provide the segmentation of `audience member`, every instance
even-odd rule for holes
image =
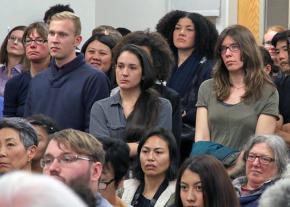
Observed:
[[[43,157],[41,160],[41,165],[43,168],[43,173],[47,175],[52,176],[57,179],[70,186],[73,182],[78,181],[83,183],[87,185],[96,197],[98,194],[98,183],[101,175],[102,169],[102,164],[104,161],[105,153],[100,142],[96,138],[89,134],[84,132],[72,129],[66,129],[50,135],[50,140]],[[111,206],[103,197],[98,197],[101,199],[97,199],[101,206]]]
[[[132,31],[127,28],[123,27],[119,27],[115,29],[120,32],[120,33],[123,37],[130,33],[132,33],[130,32]]]
[[[285,32],[280,32],[275,35],[272,40],[272,44],[275,48],[276,55],[278,64],[280,66],[282,73],[289,75],[290,73],[289,57],[288,52],[288,45],[289,31],[283,31]]]
[[[178,151],[176,143],[172,133],[163,129],[150,130],[147,135],[140,141],[138,148],[137,164],[136,168],[133,172],[135,176],[135,179],[124,180],[124,192],[122,196],[123,200],[134,207],[147,206],[158,206],[163,207],[170,206],[174,201],[175,182],[178,165]]]
[[[0,64],[2,65],[0,68],[0,96],[4,97],[4,91],[6,83],[9,79],[21,73],[23,69],[22,62],[23,64],[24,54],[24,47],[22,43],[23,34],[26,27],[24,26],[17,26],[12,29],[9,32],[5,38],[1,46],[0,53]]]
[[[274,62],[270,55],[270,54],[267,49],[262,46],[259,46],[260,51],[262,56],[263,62],[263,66],[264,66],[263,68],[266,73],[272,78],[273,81],[273,78],[275,82],[275,80],[274,74],[277,74],[279,72],[280,68],[274,64]]]
[[[178,11],[172,11],[168,13],[160,19],[156,27],[157,31],[163,35],[168,42],[173,52],[175,59],[175,66],[174,66],[170,77],[168,81],[167,85],[178,92],[181,98],[182,112],[182,120],[183,122],[181,136],[182,160],[189,154],[194,136],[195,119],[196,115],[196,109],[195,105],[197,100],[198,89],[203,81],[210,78],[213,65],[213,50],[218,34],[214,24],[210,23],[205,17],[197,13],[192,13],[176,10]]]
[[[0,178],[0,207],[60,207],[68,206],[75,207],[87,207],[76,194],[70,189],[58,181],[46,176],[38,174],[31,174],[23,172],[14,172],[6,175]]]
[[[143,48],[150,56],[152,60],[154,70],[156,75],[154,87],[159,93],[162,97],[168,99],[172,106],[172,131],[175,137],[178,144],[180,144],[181,122],[181,107],[180,98],[177,92],[170,88],[166,86],[166,81],[168,80],[174,60],[173,59],[171,51],[166,41],[159,33],[155,32],[150,32],[136,31],[138,32],[133,32],[125,36],[116,46],[113,50],[117,50],[127,44],[134,44]]]
[[[115,88],[115,83],[113,75],[112,66],[112,61],[113,57],[112,50],[115,46],[117,43],[110,34],[106,35],[101,33],[96,33],[87,40],[82,47],[81,52],[84,54],[86,62],[95,68],[98,69],[102,70],[108,77],[111,82],[111,88]]]
[[[74,13],[74,11],[70,6],[69,4],[65,5],[61,4],[57,4],[53,6],[51,6],[47,11],[46,9],[43,19],[43,21],[48,24],[50,23],[48,22],[52,19],[51,18],[54,14],[66,11]]]
[[[171,130],[172,126],[172,110],[170,102],[166,99],[158,97],[158,95],[150,88],[154,85],[155,77],[154,70],[151,63],[151,60],[147,53],[141,48],[135,45],[129,44],[121,48],[116,54],[114,62],[117,82],[120,89],[120,91],[111,97],[98,101],[94,104],[91,111],[90,132],[98,138],[103,139],[110,137],[122,139],[129,143],[130,151],[130,156],[135,156],[137,151],[138,143],[144,132],[151,128],[160,127]]]
[[[80,35],[81,31],[81,25],[79,17],[72,13],[68,12],[62,12],[54,15],[51,19],[49,24],[48,45],[50,50],[50,54],[53,58],[51,64],[47,69],[31,80],[26,102],[24,115],[27,116],[40,113],[51,117],[58,123],[61,128],[72,128],[82,130],[88,130],[91,107],[95,101],[109,96],[109,83],[104,73],[94,69],[85,63],[83,54],[76,54],[75,49],[80,43],[82,39]]]
[[[113,39],[116,42],[120,41],[122,37],[122,36],[118,30],[116,30],[113,26],[107,25],[101,25],[97,27],[92,30],[92,36],[97,33],[101,33],[105,35],[110,35]]]
[[[259,202],[259,207],[274,207],[272,206],[279,207],[290,207],[290,180],[289,178],[287,179],[282,179],[278,181],[272,186],[270,187],[263,193]]]
[[[3,118],[0,122],[0,175],[11,171],[18,170],[24,170],[31,171],[31,162],[36,153],[36,149],[38,144],[37,136],[34,130],[30,124],[26,120],[19,118]]]
[[[289,161],[288,156],[288,151],[285,143],[281,137],[274,135],[258,135],[251,138],[246,144],[244,148],[244,159],[246,163],[246,176],[244,176],[237,178],[233,181],[234,186],[240,198],[240,203],[242,207],[254,207],[258,206],[258,202],[261,195],[267,187],[271,185],[278,179],[279,179],[284,172]]]
[[[59,128],[55,122],[51,118],[41,114],[36,114],[26,118],[27,121],[31,124],[37,135],[38,141],[38,146],[37,146],[35,155],[33,158],[31,163],[32,167],[32,171],[37,172],[42,172],[42,169],[40,165],[40,160],[43,156],[49,141],[49,135],[59,131]]]
[[[269,76],[263,70],[263,64],[259,49],[252,34],[246,27],[239,25],[233,25],[224,29],[217,41],[215,53],[217,62],[215,66],[213,78],[204,82],[199,89],[197,105],[196,128],[195,141],[213,141],[232,148],[240,150],[252,134],[269,134],[274,132],[276,124],[276,119],[278,119],[278,93]]]
[[[119,207],[127,207],[128,205],[118,197],[116,193],[118,189],[122,188],[123,181],[124,177],[128,171],[130,158],[129,155],[129,148],[127,144],[121,140],[115,139],[104,139],[102,141],[105,152],[105,162],[103,166],[102,174],[100,179],[98,189],[102,196],[110,202],[112,206]]]
[[[216,159],[214,157],[207,155],[202,155],[193,157],[186,160],[182,165],[179,171],[179,174],[177,178],[175,196],[175,207],[199,206],[200,207],[239,207],[239,202],[230,179],[228,176],[226,171],[222,164]]]
[[[4,94],[4,109],[3,114],[7,117],[23,117],[24,112],[24,108],[28,90],[31,78],[35,76],[42,71],[48,67],[50,60],[49,47],[48,49],[47,41],[48,29],[46,24],[41,22],[34,22],[28,26],[24,32],[23,37],[23,43],[25,47],[26,60],[24,65],[26,70],[19,75],[13,78],[7,82]]]
[[[278,65],[278,61],[277,61],[275,48],[272,44],[272,40],[275,35],[279,32],[281,32],[285,31],[285,28],[283,26],[279,25],[273,25],[266,29],[263,40],[263,45],[265,49],[269,52],[271,57],[274,62],[275,65]]]

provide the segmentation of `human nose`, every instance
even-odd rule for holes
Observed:
[[[5,148],[2,146],[0,146],[0,157],[1,157],[5,156],[6,152]]]
[[[58,170],[60,165],[59,160],[56,158],[54,158],[51,164],[50,163],[47,167],[49,171]]]
[[[189,189],[187,195],[186,199],[187,199],[188,202],[193,202],[195,199],[195,193],[193,189]]]

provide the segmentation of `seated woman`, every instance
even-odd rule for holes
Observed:
[[[274,133],[275,128],[278,117],[278,93],[273,83],[268,75],[263,70],[263,64],[259,49],[253,35],[246,27],[239,25],[234,25],[226,28],[220,35],[217,41],[216,50],[216,57],[217,61],[215,65],[213,78],[202,83],[198,94],[196,124],[195,141],[213,141],[232,148],[240,150],[248,140],[251,135],[255,134],[269,134]]]
[[[128,170],[129,166],[130,157],[129,156],[129,148],[126,143],[121,140],[115,139],[104,139],[102,141],[103,147],[106,153],[105,156],[105,162],[103,166],[102,173],[101,177],[99,181],[98,189],[101,194],[104,198],[110,202],[110,204],[116,207],[124,207],[129,206],[118,197],[116,193],[118,189],[122,187],[123,180]]]
[[[271,185],[275,180],[279,179],[284,172],[289,161],[288,156],[288,150],[286,145],[284,141],[281,137],[274,135],[256,135],[250,139],[244,148],[244,155],[243,157],[246,163],[246,176],[240,177],[235,179],[233,183],[238,194],[240,198],[240,203],[242,207],[254,207],[258,206],[258,202],[261,195],[267,187]]]
[[[37,135],[38,140],[38,144],[35,155],[33,158],[31,163],[32,167],[32,171],[42,173],[43,169],[40,165],[40,159],[43,157],[44,153],[49,141],[49,135],[60,130],[59,128],[53,119],[44,115],[40,114],[36,114],[25,119],[31,124]]]
[[[149,32],[137,31],[129,34],[124,37],[116,46],[113,50],[117,50],[127,44],[134,44],[143,48],[151,56],[154,71],[156,74],[156,78],[154,86],[153,84],[154,89],[158,91],[161,97],[165,98],[169,100],[172,106],[172,131],[176,139],[178,144],[180,144],[181,122],[181,104],[179,95],[176,91],[166,86],[166,81],[168,80],[174,60],[169,46],[166,41],[159,33],[155,32]]]
[[[211,156],[207,155],[200,155],[187,159],[182,165],[179,171],[177,179],[175,195],[175,207],[185,207],[189,206],[208,207],[239,207],[239,202],[230,179],[225,169],[220,161]]]
[[[100,33],[95,33],[97,34],[92,35],[84,44],[81,50],[85,57],[86,62],[94,67],[94,68],[102,70],[108,77],[111,82],[111,88],[115,87],[114,78],[113,80],[112,61],[112,50],[113,48],[116,44],[117,43],[111,35],[109,33],[108,35]]]
[[[38,143],[37,136],[34,130],[30,124],[26,120],[19,118],[3,118],[0,122],[0,174],[2,174],[16,170],[24,170],[31,171],[31,161],[35,155]]]
[[[171,205],[174,201],[175,181],[178,165],[178,152],[176,143],[172,133],[163,129],[150,130],[147,135],[140,141],[138,148],[137,168],[133,172],[135,176],[135,179],[124,180],[124,192],[121,199],[135,207],[146,207],[150,206],[163,207]]]
[[[140,138],[141,138],[146,130],[156,127],[160,127],[171,130],[172,126],[172,108],[170,102],[166,99],[160,98],[151,87],[153,86],[155,79],[154,71],[150,59],[145,51],[136,45],[128,44],[121,48],[116,55],[115,60],[115,70],[117,83],[120,89],[120,91],[111,97],[95,102],[91,110],[90,125],[89,129],[91,134],[100,139],[111,138],[109,137],[122,139],[129,143],[130,151],[130,156],[135,156]]]

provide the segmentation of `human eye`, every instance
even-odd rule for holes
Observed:
[[[263,163],[267,164],[271,162],[272,160],[272,158],[265,156],[261,156],[260,158]]]
[[[249,154],[248,156],[248,160],[255,160],[256,156],[253,154]]]
[[[45,43],[45,40],[41,39],[37,39],[34,41],[38,44],[42,44]]]
[[[226,46],[221,46],[220,48],[220,52],[222,53],[226,53],[225,52],[227,48]]]
[[[202,184],[200,183],[195,185],[195,190],[198,192],[202,192],[203,188],[202,189]]]
[[[135,65],[131,65],[128,67],[132,70],[136,70],[138,67]]]
[[[45,157],[40,161],[44,164],[42,165],[49,165],[53,162],[54,158],[50,157]]]
[[[184,183],[180,183],[180,189],[183,191],[187,191],[189,187],[188,186],[188,185]]]
[[[240,48],[239,44],[232,44],[231,47],[232,50],[236,50]]]
[[[145,154],[149,152],[149,150],[147,149],[142,149],[141,152]]]
[[[59,32],[58,36],[59,34],[59,37],[63,38],[69,35],[63,32]]]
[[[117,63],[117,68],[119,69],[123,69],[124,68],[124,64],[120,63]]]
[[[8,146],[6,147],[12,147],[16,146],[16,143],[12,142],[8,142],[6,145]]]
[[[18,38],[17,37],[13,35],[9,37],[11,38],[10,39],[14,41]]]
[[[60,161],[66,164],[67,163],[71,163],[77,160],[77,157],[75,155],[65,154],[63,155],[58,159],[62,160]]]
[[[25,39],[25,44],[30,44],[31,43],[31,39],[27,38],[29,39]]]
[[[281,50],[277,49],[275,50],[276,54],[279,54],[281,52],[279,51]]]
[[[175,30],[180,30],[181,28],[181,26],[177,25],[176,25],[174,29]]]
[[[48,35],[50,36],[54,36],[55,34],[55,32],[53,31],[49,31]]]

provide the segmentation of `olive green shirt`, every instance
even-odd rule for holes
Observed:
[[[211,140],[212,141],[237,149],[242,149],[245,143],[249,140],[250,136],[255,134],[256,127],[259,115],[264,114],[273,116],[278,118],[278,113],[279,98],[278,91],[274,87],[269,84],[267,84],[263,87],[261,96],[258,100],[245,103],[243,100],[239,103],[231,105],[217,100],[214,90],[213,85],[213,78],[203,82],[199,89],[198,98],[197,102],[196,107],[206,107],[208,111],[208,122]]]

